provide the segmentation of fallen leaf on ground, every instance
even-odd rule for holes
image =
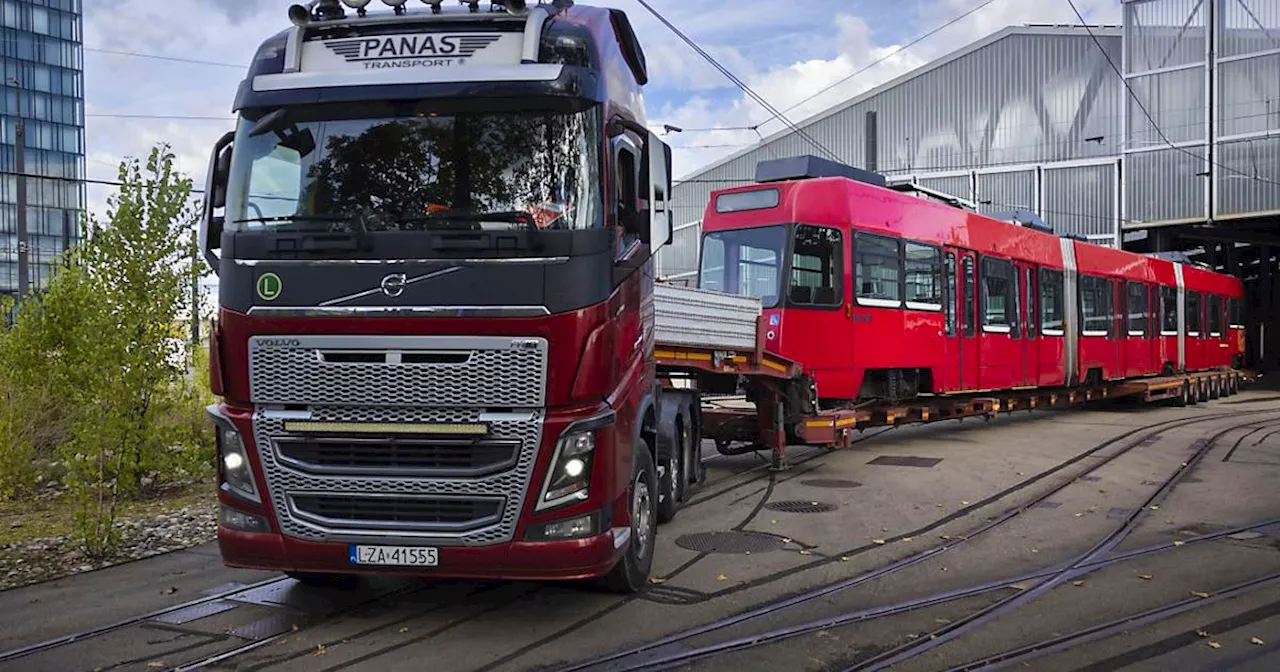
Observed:
[[[1205,638],[1209,637],[1209,633],[1205,631],[1201,630],[1197,630],[1196,633],[1199,637]]]
[[[1221,648],[1221,644],[1217,642],[1211,641],[1212,642],[1208,642],[1208,646],[1214,649],[1218,649]]]
[[[319,644],[318,646],[317,644],[317,651],[315,655],[323,655],[326,653],[326,649],[324,645],[323,644]]]
[[[1082,580],[1072,581],[1072,585],[1078,587],[1083,586],[1085,582]]]
[[[949,624],[952,622],[950,619],[944,618],[935,618],[935,622],[939,624],[943,624],[944,625]]]
[[[971,503],[967,501],[963,501],[961,503],[963,506],[967,506]]]
[[[1181,540],[1175,540],[1172,542],[1174,546],[1181,546],[1185,544],[1185,542]]]
[[[407,627],[403,627],[399,629],[400,634],[401,633],[404,633],[408,632],[409,628]]]
[[[1149,507],[1152,510],[1159,510],[1160,507],[1157,505],[1153,505]]]
[[[297,632],[299,628],[297,624],[293,624],[291,627],[291,631],[296,632]]]
[[[665,582],[665,579],[658,577],[654,577],[650,578],[650,583],[655,584],[661,584]]]
[[[949,540],[952,538],[948,535],[942,535],[939,537],[943,540]]]
[[[1202,598],[1208,598],[1210,594],[1200,591],[1191,591],[1191,595]]]
[[[1033,553],[1037,553],[1039,552],[1038,549],[1034,548],[1032,548],[1031,551]]]
[[[1250,641],[1252,644],[1262,646],[1260,645],[1264,645],[1264,641],[1261,639],[1257,637],[1252,637]]]
[[[728,578],[725,574],[720,574],[717,578],[718,581],[726,581]]]
[[[871,541],[875,544],[879,545],[883,545],[887,542],[883,539],[874,539]]]
[[[1082,513],[1077,513],[1076,512],[1075,517],[1083,517],[1084,514]]]
[[[1145,574],[1141,574],[1143,575],[1139,575],[1139,578],[1145,580],[1151,580],[1153,579],[1153,575]]]
[[[840,562],[847,562],[851,559],[847,556],[843,556],[840,558]]]
[[[881,530],[883,532],[887,532],[889,531],[887,527],[882,527]]]
[[[939,503],[939,504],[934,505],[938,508],[943,508],[944,505]]]
[[[812,555],[811,551],[807,549],[803,549],[799,551],[800,556],[801,555],[806,555],[804,556]]]
[[[777,525],[778,523],[778,521],[776,520],[771,520],[771,524],[773,525]]]
[[[901,541],[908,542],[912,541],[913,537],[904,537]]]
[[[783,538],[782,540],[784,544],[788,544],[792,543],[792,539],[788,538]]]

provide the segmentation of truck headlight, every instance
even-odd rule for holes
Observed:
[[[235,496],[254,503],[261,503],[244,443],[239,431],[224,416],[211,412],[215,420],[218,465],[219,475],[223,487]]]
[[[588,498],[595,446],[595,430],[573,432],[561,436],[557,442],[555,452],[535,510],[541,510],[557,507],[571,502],[582,501]]]

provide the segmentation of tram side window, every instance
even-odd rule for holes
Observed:
[[[904,254],[904,265],[906,289],[906,300],[909,308],[919,310],[942,310],[941,276],[941,253],[937,248],[905,241]]]
[[[984,331],[1013,333],[1017,329],[1016,302],[1017,277],[1015,268],[1010,262],[992,258],[982,258],[983,322]]]
[[[1111,281],[1104,278],[1085,275],[1080,275],[1080,286],[1082,317],[1082,332],[1084,336],[1111,336],[1113,322],[1112,317],[1113,290]]]
[[[975,307],[976,285],[976,272],[974,258],[966,255],[963,260],[964,276],[963,310],[964,330],[965,337],[970,338],[976,336],[976,312]]]
[[[1222,335],[1222,307],[1220,295],[1209,295],[1208,302],[1208,329],[1211,336],[1218,337]]]
[[[1143,336],[1147,335],[1148,321],[1147,307],[1149,303],[1147,286],[1141,283],[1129,282],[1127,286],[1128,296],[1128,331],[1130,336]]]
[[[1228,302],[1229,310],[1229,324],[1231,328],[1240,329],[1244,329],[1244,324],[1243,303],[1241,299],[1237,298],[1230,298]]]
[[[843,236],[837,229],[807,225],[796,226],[790,294],[791,304],[831,307],[842,305],[843,299],[841,288],[843,276],[843,260],[842,256]]]
[[[1170,287],[1160,287],[1161,305],[1161,327],[1162,335],[1169,336],[1176,336],[1178,333],[1177,289]]]
[[[1195,292],[1188,292],[1186,300],[1187,304],[1186,312],[1187,328],[1188,335],[1199,336],[1202,327],[1201,320],[1200,294]]]
[[[945,322],[946,336],[954,336],[956,332],[958,299],[957,301],[956,270],[956,253],[948,252],[945,256],[945,272],[944,290],[945,296],[944,300],[946,307]]]
[[[898,307],[901,303],[902,268],[900,251],[901,243],[898,239],[859,232],[855,236],[856,278],[856,293],[859,303],[865,305],[887,307]]]
[[[1043,335],[1060,336],[1064,334],[1065,309],[1064,294],[1064,273],[1060,271],[1047,269],[1041,269],[1040,287],[1041,331]]]

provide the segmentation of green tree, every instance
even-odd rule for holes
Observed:
[[[174,171],[174,155],[163,144],[154,148],[144,164],[133,158],[121,163],[119,192],[110,198],[106,221],[90,216],[81,242],[43,290],[19,306],[15,323],[0,339],[0,391],[8,402],[0,413],[0,438],[9,457],[37,455],[54,445],[67,470],[66,482],[77,506],[77,533],[87,553],[106,554],[117,541],[113,525],[120,499],[139,494],[173,472],[188,469],[209,451],[203,431],[192,431],[190,405],[203,401],[193,385],[204,384],[187,375],[193,358],[179,325],[184,312],[192,310],[190,284],[200,276],[199,263],[189,252],[189,234],[196,216],[190,179]],[[27,475],[12,469],[0,483],[12,494]],[[51,418],[58,420],[57,436],[41,435],[36,430]]]

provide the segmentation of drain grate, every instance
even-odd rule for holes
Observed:
[[[676,539],[677,545],[688,550],[704,553],[729,554],[739,554],[777,551],[785,546],[783,539],[770,535],[758,533],[730,531],[731,532],[709,532],[684,535]]]
[[[882,456],[874,459],[867,463],[870,465],[887,466],[899,466],[929,468],[934,466],[941,462],[943,458],[935,458],[911,456]]]
[[[856,481],[840,479],[809,479],[811,480],[800,481],[802,485],[819,488],[836,489],[849,489],[861,487],[862,483]]]
[[[774,511],[789,513],[821,513],[834,511],[838,508],[836,505],[822,502],[793,500],[791,501],[784,501],[772,502],[765,505],[765,508]]]

